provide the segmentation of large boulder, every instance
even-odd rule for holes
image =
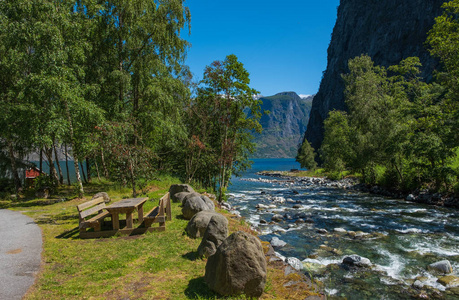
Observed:
[[[367,258],[359,256],[360,255],[352,254],[354,255],[346,256],[343,260],[343,264],[359,267],[369,267],[372,265],[370,260]]]
[[[190,185],[186,184],[175,184],[170,186],[169,192],[172,202],[177,203],[181,201],[174,196],[177,194],[183,192],[189,193],[193,193],[195,192],[193,188]]]
[[[184,199],[189,195],[193,193],[185,192],[180,192],[175,194],[173,195],[175,196],[171,197],[171,198],[174,203],[181,203],[183,206]]]
[[[226,296],[235,296],[243,294],[249,297],[260,297],[263,293],[266,281],[267,271],[267,265],[261,243],[257,238],[243,231],[239,231],[228,237],[217,249],[216,253],[209,257],[206,265],[205,280],[211,289],[221,295]]]
[[[451,264],[448,260],[444,260],[428,265],[427,269],[436,273],[445,274],[449,274],[453,272]]]
[[[228,222],[226,218],[222,216],[223,219],[217,216],[212,216],[209,222],[200,245],[198,248],[198,256],[207,258],[215,253],[218,247],[228,236]]]
[[[228,225],[228,220],[221,214],[211,210],[206,210],[199,212],[192,217],[188,224],[186,228],[186,232],[189,237],[194,238],[203,237],[208,225],[211,218],[215,217],[221,222],[226,222]]]
[[[97,198],[101,197],[103,198],[105,203],[109,203],[111,200],[111,199],[107,193],[105,192],[101,192],[97,193],[93,196],[91,200],[93,200]]]
[[[183,201],[182,213],[185,219],[189,220],[196,214],[201,211],[204,211],[209,210],[213,211],[215,210],[215,206],[214,204],[207,196],[201,195],[197,193],[191,193],[185,197]]]

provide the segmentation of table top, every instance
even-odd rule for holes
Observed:
[[[127,210],[136,208],[139,206],[144,204],[148,199],[147,197],[143,198],[136,198],[124,199],[115,203],[112,204],[106,207],[107,210],[122,210],[126,209]]]

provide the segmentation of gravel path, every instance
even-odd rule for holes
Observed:
[[[22,299],[29,288],[35,281],[35,274],[39,271],[41,263],[42,241],[42,235],[41,230],[37,224],[30,218],[18,212],[2,209],[0,209],[0,299],[11,300]]]

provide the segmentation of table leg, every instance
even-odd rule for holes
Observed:
[[[119,230],[119,214],[117,213],[112,213],[112,225],[114,230]]]
[[[132,229],[133,227],[133,222],[132,211],[130,212],[126,212],[126,226],[128,229]]]
[[[142,223],[143,221],[143,205],[142,205],[138,207],[138,217],[139,223]]]

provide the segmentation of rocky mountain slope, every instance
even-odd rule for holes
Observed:
[[[316,150],[320,147],[323,137],[323,121],[328,117],[328,112],[335,109],[340,110],[345,110],[344,93],[344,84],[340,75],[347,72],[347,63],[349,59],[364,54],[371,56],[374,62],[378,65],[388,66],[397,64],[403,59],[413,56],[419,56],[423,66],[423,75],[428,81],[432,76],[432,72],[439,64],[430,56],[425,46],[427,33],[433,26],[435,17],[441,14],[441,6],[444,0],[369,0],[365,1],[355,0],[341,0],[336,21],[328,51],[328,65],[321,82],[319,92],[314,98],[310,118],[305,136]]]
[[[283,92],[273,96],[260,98],[263,102],[262,111],[267,110],[271,113],[263,116],[260,121],[263,128],[262,134],[256,134],[255,141],[257,144],[257,151],[254,155],[255,158],[279,158],[296,157],[298,146],[301,143],[308,120],[313,97],[301,98],[294,92]]]

